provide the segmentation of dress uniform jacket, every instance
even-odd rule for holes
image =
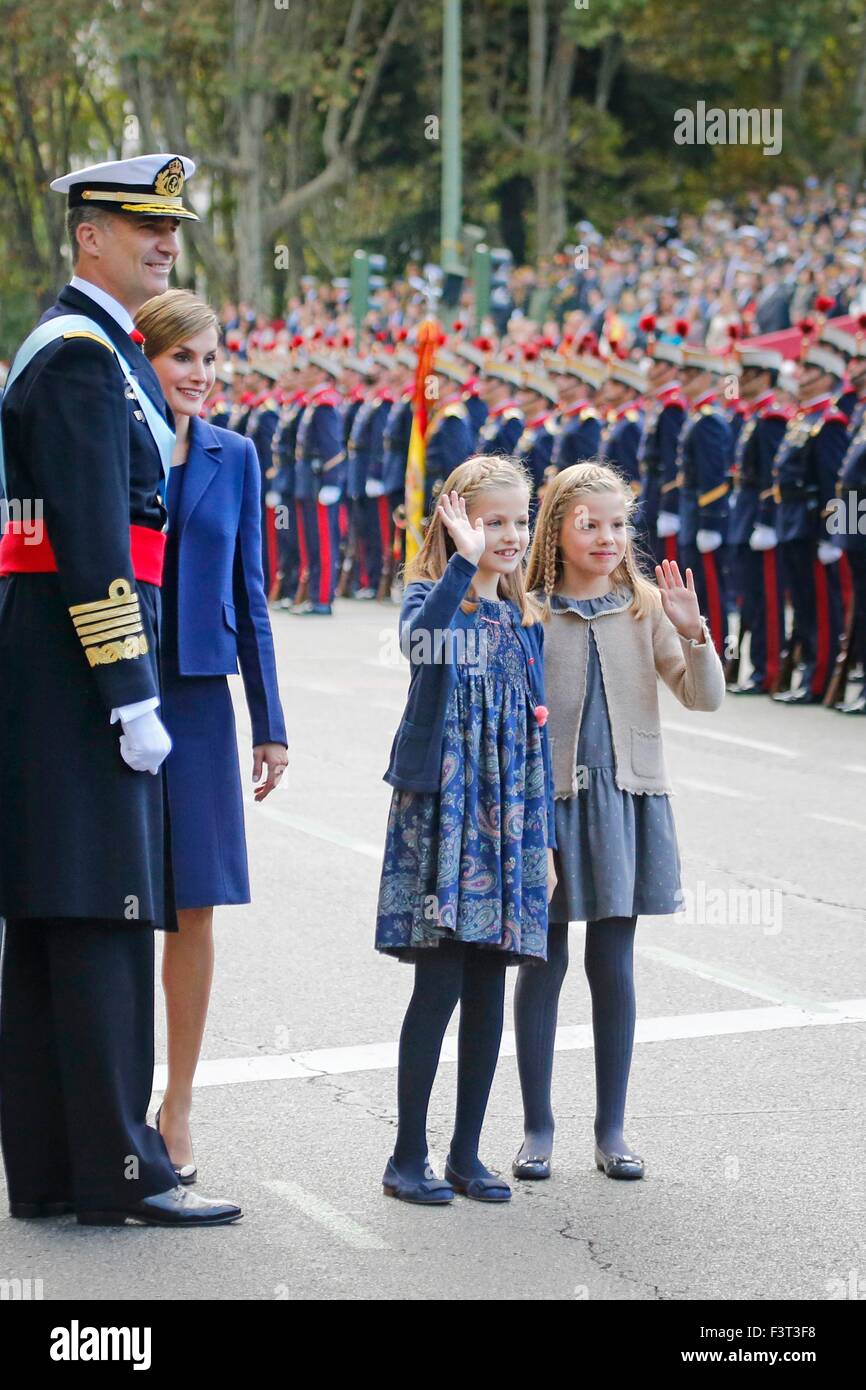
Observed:
[[[563,411],[560,416],[560,427],[552,449],[551,464],[560,471],[569,466],[598,457],[601,437],[602,425],[599,414],[588,402],[584,401]]]
[[[687,415],[678,441],[676,477],[680,496],[679,510],[681,527],[678,540],[683,547],[694,544],[698,530],[714,531],[726,538],[729,508],[728,463],[730,455],[730,433],[728,423],[722,411],[712,401],[705,401]]]
[[[161,454],[114,353],[92,336],[53,341],[37,354],[5,394],[3,420],[9,499],[43,503],[45,531],[56,558],[57,573],[13,573],[0,577],[0,755],[0,913],[10,918],[72,918],[175,928],[163,804],[163,778],[133,771],[122,761],[118,727],[110,724],[111,710],[159,695],[158,659],[159,587],[134,578],[129,525],[160,532],[165,524]],[[171,424],[156,374],[143,354],[114,318],[91,298],[68,285],[45,318],[70,313],[89,317],[133,368],[142,387]]]
[[[776,490],[778,539],[782,541],[827,539],[821,514],[836,494],[836,482],[848,442],[847,417],[824,399],[797,413],[788,425],[774,461],[774,481]]]
[[[757,524],[774,527],[776,506],[773,495],[772,471],[774,458],[786,428],[788,415],[770,396],[756,403],[753,410],[741,425],[734,450],[733,465],[734,490],[732,495],[728,539],[731,545],[748,544],[752,531]]]
[[[599,446],[599,453],[632,484],[635,491],[639,490],[639,480],[638,451],[640,443],[642,424],[642,413],[636,402],[629,402],[613,413],[613,418],[608,420],[602,430]]]
[[[340,396],[331,389],[320,389],[309,398],[298,425],[296,445],[295,496],[298,500],[317,500],[319,489],[326,484],[343,488],[346,482],[344,461],[342,457],[342,422],[339,410]],[[331,462],[332,468],[324,468]]]
[[[425,514],[429,514],[430,506],[434,492],[458,465],[466,461],[472,453],[473,445],[468,413],[464,404],[459,401],[452,401],[439,408],[429,421],[426,436],[425,483]]]
[[[515,402],[507,401],[494,408],[480,431],[478,443],[478,452],[485,455],[497,454],[508,455],[513,454],[524,429],[524,415]]]
[[[408,395],[393,405],[387,421],[383,438],[383,463],[382,480],[386,494],[402,492],[405,486],[405,477],[413,418],[413,389],[409,388]]]

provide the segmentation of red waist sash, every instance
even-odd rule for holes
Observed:
[[[38,542],[31,536],[25,536],[19,525],[9,523],[0,541],[0,574],[23,573],[57,573],[57,563],[48,537],[44,534]],[[137,580],[159,586],[162,582],[164,559],[167,538],[165,533],[131,523],[129,528],[131,557],[134,576]]]

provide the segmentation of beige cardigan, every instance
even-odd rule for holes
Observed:
[[[573,610],[553,608],[545,629],[544,655],[549,734],[555,799],[577,796],[576,753],[584,699],[588,656],[588,627],[591,622],[600,659],[614,748],[617,787],[635,794],[657,793],[668,794],[672,791],[663,755],[656,674],[661,677],[680,702],[690,710],[711,711],[720,707],[725,693],[724,672],[703,618],[704,641],[699,645],[681,637],[660,606],[642,620],[635,619],[630,612],[631,594],[625,591],[622,607],[605,609],[590,620]]]

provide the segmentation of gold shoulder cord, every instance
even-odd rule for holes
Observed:
[[[69,611],[91,667],[136,658],[147,653],[149,648],[141,621],[139,599],[127,580],[119,577],[109,585],[108,598],[101,600],[71,606]]]

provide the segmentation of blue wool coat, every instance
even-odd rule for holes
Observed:
[[[460,651],[472,652],[469,641],[461,650],[458,634],[473,631],[477,616],[460,608],[477,567],[458,553],[454,553],[439,581],[421,580],[408,584],[403,599],[400,617],[401,649],[410,657],[411,673],[406,708],[392,744],[389,765],[383,780],[400,790],[439,791],[445,718],[449,700],[457,682]],[[545,705],[543,664],[543,626],[540,622],[527,627],[516,625],[517,634],[525,652],[530,691],[535,705]],[[540,729],[545,771],[548,808],[548,845],[556,847],[550,755],[546,726]]]
[[[232,431],[214,427],[198,417],[190,421],[191,436],[178,521],[178,590],[176,606],[179,674],[186,676],[210,676],[236,673],[240,665],[251,722],[254,746],[265,742],[288,743],[278,691],[274,650],[261,564],[260,470],[253,442]]]

